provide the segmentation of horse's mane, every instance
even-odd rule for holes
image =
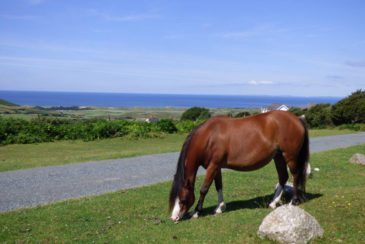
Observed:
[[[180,190],[184,183],[184,171],[186,155],[193,137],[195,133],[200,126],[198,126],[192,130],[190,134],[186,138],[181,150],[179,158],[177,164],[176,168],[176,172],[174,176],[173,183],[170,191],[169,204],[169,211],[171,211],[174,205],[176,199]]]

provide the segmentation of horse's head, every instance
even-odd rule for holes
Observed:
[[[179,190],[176,198],[175,199],[174,203],[170,202],[171,207],[173,206],[171,216],[172,221],[177,221],[183,217],[186,212],[187,214],[187,212],[193,204],[195,200],[194,187],[192,183],[188,180],[184,182],[184,183]]]

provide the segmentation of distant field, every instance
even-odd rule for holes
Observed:
[[[39,116],[53,118],[90,119],[95,118],[118,119],[135,119],[140,120],[152,117],[156,117],[162,119],[171,119],[178,120],[187,108],[174,108],[170,107],[162,108],[142,108],[138,107],[134,108],[116,108],[112,107],[108,108],[98,107],[81,107],[81,109],[57,109],[45,110],[40,108],[34,107],[20,106],[16,107],[10,106],[0,105],[0,115],[6,117],[13,117],[27,119],[37,118]],[[213,115],[221,115],[236,114],[243,111],[258,112],[258,109],[239,109],[221,108],[219,109],[210,109]]]
[[[262,220],[271,210],[266,207],[272,197],[273,189],[278,180],[274,164],[270,164],[262,169],[256,171],[243,173],[231,171],[223,172],[223,180],[225,200],[227,204],[227,211],[218,216],[210,215],[216,204],[216,194],[213,186],[206,197],[204,212],[206,215],[198,219],[182,221],[176,224],[169,220],[167,205],[170,182],[162,183],[150,186],[111,193],[98,196],[66,201],[41,207],[21,210],[0,214],[0,242],[17,243],[40,242],[46,243],[63,242],[107,243],[111,242],[130,243],[169,243],[173,242],[188,243],[271,243],[259,239],[256,233]],[[365,152],[365,144],[360,146],[313,154],[311,162],[313,167],[318,167],[320,171],[314,172],[314,176],[308,180],[307,189],[307,195],[308,201],[300,206],[316,218],[324,229],[324,238],[312,243],[365,243],[364,231],[365,221],[365,167],[348,163],[348,159],[356,152]],[[198,177],[196,189],[197,195],[203,177]]]
[[[168,152],[175,152],[180,150],[186,135],[184,134],[167,134],[160,138],[135,139],[125,138],[118,138],[99,140],[87,142],[81,141],[59,141],[47,143],[31,144],[17,144],[0,146],[0,171],[5,171],[29,168],[64,164],[97,160],[120,158]],[[310,130],[310,137],[355,133],[354,131],[348,130],[324,129],[326,130]]]

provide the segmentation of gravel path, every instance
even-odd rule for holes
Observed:
[[[163,154],[150,155],[132,158],[118,159],[84,163],[71,164],[60,166],[54,166],[24,170],[20,170],[0,173],[0,212],[10,211],[19,208],[30,207],[72,198],[76,198],[93,195],[141,186],[169,180],[171,180],[174,173],[178,156],[178,153],[167,153]],[[316,152],[365,143],[365,133],[357,134],[314,138],[310,140],[311,153]]]

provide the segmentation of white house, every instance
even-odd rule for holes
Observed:
[[[288,111],[289,109],[289,107],[287,105],[283,104],[273,104],[268,107],[262,108],[261,109],[261,113],[263,113],[275,110]]]
[[[150,117],[146,119],[145,118],[145,122],[150,123],[154,123],[159,122],[160,119],[155,117]]]

